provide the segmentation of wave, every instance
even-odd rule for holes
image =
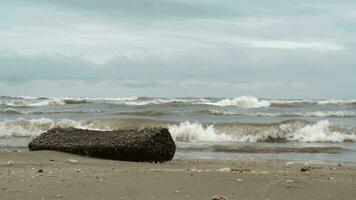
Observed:
[[[335,154],[340,153],[344,151],[346,151],[346,149],[339,147],[272,147],[250,146],[213,146],[212,151],[217,152],[223,152],[244,153],[328,153]],[[209,150],[211,149],[206,149]]]
[[[351,105],[349,104],[353,105],[355,104],[356,106],[356,99],[346,100],[339,100],[331,99],[329,100],[324,100],[318,101],[318,104],[321,105],[335,104],[340,105]]]
[[[174,114],[174,112],[170,112],[158,111],[148,110],[150,111],[146,111],[130,112],[121,112],[115,113],[115,115],[119,115],[136,116],[161,116]]]
[[[28,120],[20,118],[15,120],[8,120],[0,121],[0,138],[23,137],[35,137],[51,128],[58,127],[71,127],[87,129],[104,130],[126,129],[130,128],[149,127],[157,127],[159,126],[168,128],[174,140],[182,142],[291,142],[334,142],[356,142],[356,128],[347,128],[332,124],[326,120],[313,123],[303,120],[294,120],[284,121],[277,123],[262,124],[250,123],[228,123],[206,124],[186,122],[179,123],[153,119],[125,118],[112,118],[102,118],[85,121],[76,121],[68,119],[55,120],[46,118]]]
[[[54,105],[58,105],[75,104],[83,104],[92,103],[92,102],[86,99],[62,99],[58,98],[52,99],[39,98],[35,99],[30,99],[2,100],[0,101],[0,105],[3,105],[11,107],[37,107]]]
[[[348,129],[332,124],[326,120],[315,123],[310,123],[303,120],[291,120],[279,123],[269,124],[227,124],[207,125],[205,126],[199,123],[184,122],[177,125],[172,125],[169,129],[174,139],[178,141],[187,142],[264,142],[287,142],[291,141],[298,142],[356,142],[356,129]]]
[[[37,137],[42,133],[52,128],[57,127],[72,127],[86,129],[94,129],[98,130],[99,129],[89,123],[88,123],[66,119],[58,120],[49,119],[45,118],[28,120],[20,118],[15,120],[5,120],[0,122],[0,138],[26,137]]]
[[[325,100],[301,99],[263,99],[252,96],[239,96],[241,97],[223,99],[219,98],[170,98],[148,97],[129,97],[107,98],[100,98],[80,97],[76,98],[64,97],[24,97],[0,96],[0,104],[12,107],[31,107],[40,106],[57,105],[74,104],[97,103],[110,104],[134,106],[141,106],[160,105],[164,104],[171,105],[203,105],[225,107],[230,107],[232,106],[244,108],[254,108],[277,107],[299,107],[314,106],[337,105],[339,106],[356,105],[356,99],[342,100],[337,100],[333,99]]]
[[[356,99],[342,100],[328,99],[330,100],[311,100],[305,99],[303,100],[270,100],[271,104],[271,107],[300,107],[318,105],[322,106],[325,105],[336,105],[341,106],[352,105],[356,105]]]
[[[95,113],[102,113],[106,111],[98,110],[29,110],[20,110],[12,108],[7,108],[9,109],[0,110],[0,113],[6,114],[21,115],[30,114],[34,115],[49,114],[62,114],[67,113],[76,114]]]
[[[146,98],[139,98],[133,101],[132,100],[126,101],[119,101],[109,102],[113,104],[118,104],[135,106],[139,106],[156,105],[168,104],[170,105],[179,104],[177,105],[188,104],[192,104],[198,102],[205,101],[203,100],[197,100],[179,99],[172,99],[158,98],[154,99]]]
[[[356,112],[348,111],[330,111],[322,112],[324,111],[304,112],[282,112],[284,113],[278,112],[274,113],[264,112],[236,112],[232,111],[212,110],[208,110],[207,112],[210,114],[217,115],[229,115],[244,116],[248,116],[269,117],[314,117],[329,118],[333,117],[334,118],[349,118],[356,117]],[[203,113],[205,112],[206,114],[206,111],[203,111]]]
[[[224,107],[231,106],[236,106],[244,108],[257,108],[268,107],[272,104],[268,101],[264,100],[259,100],[259,99],[255,97],[251,97],[243,96],[242,97],[238,97],[233,99],[224,99],[217,102],[199,102],[202,104],[206,104],[211,105]]]

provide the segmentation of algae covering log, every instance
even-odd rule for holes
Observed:
[[[128,161],[147,162],[159,162],[170,161],[174,157],[176,146],[167,128],[145,128],[121,130],[109,131],[104,131],[90,130],[71,128],[55,128],[50,130],[49,130],[33,140],[28,146],[31,151],[44,150],[52,150],[70,153],[90,156],[111,159]]]

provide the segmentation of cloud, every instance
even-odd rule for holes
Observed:
[[[356,40],[354,27],[356,3],[349,1],[336,3],[330,0],[302,1],[246,1],[225,0],[221,1],[205,0],[140,0],[136,1],[92,0],[81,0],[27,1],[5,1],[0,9],[0,18],[3,19],[0,25],[0,87],[8,92],[11,88],[19,93],[25,92],[14,87],[25,88],[24,83],[30,83],[39,86],[36,81],[49,84],[65,95],[69,89],[67,84],[56,84],[65,81],[78,81],[77,90],[85,89],[84,82],[98,83],[103,88],[93,87],[93,93],[112,93],[111,86],[128,94],[141,92],[147,94],[162,96],[174,95],[170,88],[179,87],[177,94],[184,95],[185,93],[210,96],[225,95],[232,96],[236,93],[247,93],[258,96],[287,96],[330,96],[337,95],[341,97],[356,95],[348,86],[356,84],[352,76],[356,62],[354,57]]]
[[[333,43],[327,43],[313,42],[309,42],[289,41],[252,41],[248,43],[253,47],[261,48],[284,49],[304,49],[323,50],[342,50],[343,46]]]

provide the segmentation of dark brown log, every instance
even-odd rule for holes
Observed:
[[[167,128],[147,128],[107,131],[101,131],[70,128],[54,128],[42,134],[31,142],[28,146],[31,151],[44,150],[53,150],[76,154],[111,159],[128,161],[147,162],[159,162],[170,161],[174,157],[176,146]]]

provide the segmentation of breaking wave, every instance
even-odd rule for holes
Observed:
[[[242,96],[230,99],[212,98],[165,98],[143,97],[130,97],[108,98],[95,98],[83,97],[77,98],[61,97],[57,98],[53,97],[22,97],[0,96],[0,105],[3,105],[13,107],[29,107],[42,106],[55,105],[78,104],[95,103],[112,104],[138,106],[156,105],[167,104],[172,105],[176,104],[181,105],[207,105],[225,107],[234,106],[244,108],[254,108],[277,107],[294,107],[313,106],[336,105],[344,106],[347,105],[356,105],[356,99],[344,100],[336,100],[332,99],[326,100],[298,99],[288,99],[284,100],[272,99],[260,99],[253,96]]]
[[[178,141],[189,142],[233,142],[231,141],[240,142],[286,142],[290,141],[299,142],[356,142],[356,129],[348,129],[331,124],[330,122],[325,120],[314,123],[308,123],[307,121],[299,120],[291,120],[279,123],[271,124],[234,124],[212,125],[207,125],[205,126],[199,123],[184,122],[177,125],[171,125],[169,128],[173,138]]]
[[[52,99],[43,98],[39,98],[37,99],[28,99],[4,100],[0,100],[0,105],[3,105],[11,107],[37,107],[44,106],[57,105],[76,104],[84,104],[91,103],[91,101],[84,99],[56,99],[58,98]]]
[[[20,115],[24,115],[28,114],[33,115],[52,114],[63,114],[67,113],[76,114],[97,113],[102,113],[106,111],[98,110],[21,110],[13,108],[6,108],[8,109],[0,110],[0,113],[7,114]]]
[[[238,112],[230,111],[212,110],[208,110],[208,113],[215,115],[230,115],[245,116],[249,116],[270,117],[319,117],[326,118],[330,117],[339,118],[349,118],[356,117],[356,112],[348,111],[324,111],[304,112],[278,112],[274,113],[264,112]]]
[[[251,97],[243,96],[242,97],[238,97],[233,99],[227,99],[221,100],[217,102],[213,103],[214,102],[205,102],[205,104],[217,106],[227,107],[228,106],[236,106],[244,108],[255,108],[268,107],[272,104],[269,101],[265,100],[259,100],[259,99],[255,97]]]
[[[67,119],[57,120],[49,119],[45,118],[28,120],[22,118],[14,120],[5,120],[0,122],[0,138],[26,137],[34,137],[38,136],[42,133],[52,128],[59,127],[65,128],[68,127],[72,127],[86,129],[94,129],[98,130],[99,129],[92,124],[85,122],[76,121]]]
[[[170,122],[161,120],[129,118],[103,118],[84,121],[76,121],[68,119],[55,120],[46,118],[34,119],[29,120],[20,118],[15,120],[8,120],[0,121],[0,138],[25,137],[35,137],[48,130],[55,127],[72,127],[85,129],[108,130],[144,127],[155,127],[159,126],[169,128],[171,135],[176,141],[191,142],[283,142],[291,141],[298,142],[356,142],[356,128],[346,128],[333,124],[326,120],[320,121],[316,123],[311,123],[304,120],[292,120],[275,123],[264,124],[246,123],[226,123],[210,124],[192,123],[187,121],[180,123]]]

